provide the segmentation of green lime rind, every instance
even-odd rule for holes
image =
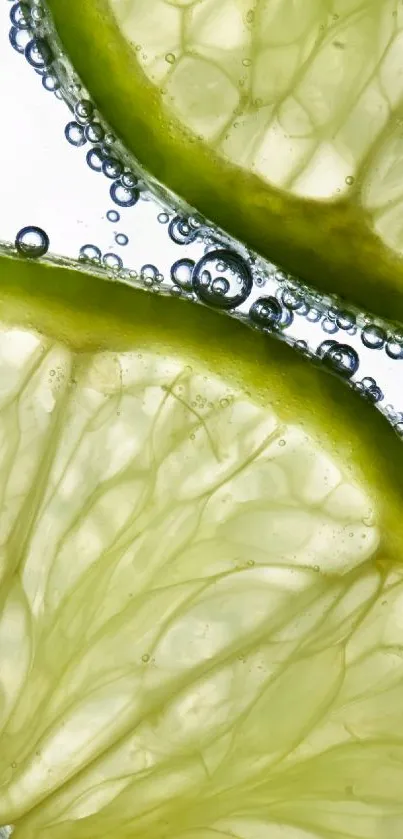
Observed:
[[[174,117],[165,110],[163,98],[141,70],[132,49],[123,37],[111,13],[107,0],[69,0],[47,0],[59,36],[76,70],[108,122],[145,168],[164,184],[223,228],[290,272],[323,291],[337,293],[360,307],[395,320],[403,321],[403,263],[369,228],[361,209],[342,200],[331,205],[294,197],[262,183],[258,177],[223,162],[212,150],[188,135]]]
[[[82,271],[53,264],[0,255],[0,321],[32,328],[81,352],[109,349],[117,352],[140,346],[152,348],[162,354],[178,354],[185,362],[224,377],[228,382],[246,391],[258,405],[271,404],[284,422],[297,422],[346,467],[355,479],[360,478],[374,501],[374,509],[381,511],[383,555],[397,559],[403,552],[403,525],[401,513],[403,494],[403,446],[383,416],[337,379],[297,355],[294,350],[209,309],[171,298],[160,298],[118,283],[112,283]]]

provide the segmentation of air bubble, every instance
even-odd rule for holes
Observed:
[[[163,212],[164,213],[160,213],[157,217],[158,222],[162,224],[167,224],[169,220],[169,216],[167,213]]]
[[[96,147],[91,149],[87,152],[86,159],[88,165],[93,171],[100,172],[102,171],[103,156],[99,148],[100,147]]]
[[[121,178],[122,183],[126,188],[131,189],[138,185],[138,180],[136,176],[131,172],[129,171],[125,171]]]
[[[36,69],[40,70],[51,64],[53,60],[53,55],[50,47],[47,41],[42,38],[35,38],[30,40],[25,49],[25,55],[28,62]]]
[[[384,396],[381,390],[373,377],[366,377],[356,385],[356,388],[365,399],[371,403],[375,404],[383,400]]]
[[[91,101],[87,99],[82,99],[76,104],[75,109],[75,113],[76,117],[79,122],[88,123],[91,119],[93,114],[94,108]]]
[[[20,54],[24,54],[27,46],[31,40],[31,36],[29,32],[25,30],[19,29],[16,27],[11,27],[9,34],[9,40],[12,47]]]
[[[297,292],[290,288],[282,290],[281,299],[284,305],[289,309],[296,311],[300,310],[305,306],[303,298],[300,293]]]
[[[249,313],[250,318],[253,324],[263,329],[274,329],[278,327],[280,322],[282,311],[282,307],[276,298],[272,296],[262,297],[254,301]]]
[[[165,55],[165,59],[167,63],[171,64],[171,65],[175,63],[176,59],[176,56],[172,53],[168,53]]]
[[[338,331],[338,327],[336,323],[332,320],[328,318],[325,318],[322,322],[321,326],[322,326],[323,331],[324,331],[328,334],[333,334],[337,332]]]
[[[115,223],[119,221],[120,219],[120,215],[117,211],[113,210],[109,210],[106,214],[107,219],[111,222]]]
[[[217,250],[208,253],[198,262],[194,269],[193,276],[193,288],[201,300],[211,306],[228,310],[235,308],[243,303],[249,296],[252,290],[253,282],[249,267],[241,256],[229,250]]]
[[[140,274],[142,281],[147,285],[151,285],[155,282],[161,282],[162,276],[155,265],[151,264],[146,264],[142,266]]]
[[[318,347],[317,354],[324,364],[334,372],[347,379],[352,377],[357,371],[359,367],[359,358],[358,354],[351,346],[332,340],[327,340]]]
[[[85,135],[88,140],[93,143],[97,143],[101,142],[104,138],[105,134],[104,130],[102,126],[99,122],[94,121],[85,127]]]
[[[36,226],[26,226],[19,231],[15,240],[15,246],[18,252],[22,255],[29,258],[38,258],[46,254],[49,248],[49,238],[47,234],[43,229]]]
[[[384,345],[386,340],[386,335],[383,329],[375,325],[367,325],[362,331],[361,338],[362,342],[367,348],[377,350],[381,349]]]
[[[354,184],[355,180],[356,179],[352,176],[347,176],[345,179],[345,181],[346,185],[350,186]]]
[[[183,245],[193,242],[198,232],[192,228],[187,219],[176,216],[171,222],[169,226],[169,236],[176,244]]]
[[[53,73],[47,73],[42,76],[42,84],[46,91],[54,92],[58,90],[60,86],[60,84],[57,78]]]
[[[126,234],[122,233],[117,233],[115,237],[115,240],[117,244],[121,246],[125,246],[128,244],[129,240],[128,236]]]
[[[185,258],[174,263],[171,268],[171,280],[182,289],[186,291],[192,291],[192,277],[195,266],[195,262],[193,260]]]
[[[79,255],[79,260],[94,263],[99,263],[101,259],[102,254],[100,248],[92,244],[86,244],[80,248]]]
[[[346,310],[337,310],[335,314],[336,323],[339,328],[343,330],[349,330],[356,326],[356,318],[354,314]]]
[[[102,170],[104,175],[110,179],[114,179],[119,178],[122,172],[122,166],[120,162],[116,158],[109,156],[104,159],[102,165]]]
[[[396,340],[390,339],[387,343],[385,349],[386,353],[388,357],[394,360],[399,360],[403,359],[403,344]]]
[[[13,5],[10,11],[10,19],[12,24],[19,29],[25,30],[30,28],[30,10],[28,4],[24,2],[18,2]]]
[[[138,202],[139,196],[138,190],[134,188],[129,188],[124,185],[121,180],[117,180],[111,185],[110,192],[111,199],[118,205],[122,207],[129,207],[134,206]]]
[[[108,252],[104,255],[102,260],[104,265],[109,269],[115,272],[117,272],[121,270],[123,266],[123,262],[120,256],[116,254]]]
[[[72,145],[78,147],[83,146],[87,142],[84,131],[83,127],[76,122],[72,121],[67,124],[65,128],[65,136],[68,142]]]

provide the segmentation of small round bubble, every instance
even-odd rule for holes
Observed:
[[[138,182],[138,180],[135,175],[131,172],[129,171],[125,171],[127,172],[124,172],[121,178],[122,184],[126,187],[130,189],[136,186]]]
[[[196,230],[192,228],[187,219],[177,216],[170,222],[169,229],[169,236],[175,243],[181,245],[190,244],[196,238],[197,232]]]
[[[361,337],[362,342],[367,348],[377,350],[382,349],[384,345],[386,340],[386,336],[385,332],[382,328],[375,325],[368,325],[362,330]]]
[[[65,136],[68,142],[72,145],[78,147],[83,146],[87,142],[84,130],[82,126],[75,121],[71,121],[66,125],[65,130]]]
[[[115,240],[117,244],[121,246],[125,246],[128,244],[129,240],[128,236],[126,234],[122,233],[117,233],[115,237]]]
[[[158,222],[162,224],[167,224],[169,221],[169,216],[167,213],[163,212],[161,213],[159,213],[157,217]]]
[[[120,219],[120,215],[117,211],[113,210],[109,210],[108,212],[107,210],[106,216],[109,221],[113,223],[117,223]]]
[[[278,300],[272,296],[258,298],[253,304],[249,313],[249,317],[253,324],[263,329],[276,329],[279,325],[282,313],[282,308]]]
[[[102,126],[99,122],[94,121],[89,124],[85,126],[85,135],[88,141],[93,143],[97,143],[101,142],[104,138],[104,130]]]
[[[111,184],[110,195],[113,202],[122,207],[129,207],[134,206],[138,202],[139,196],[138,190],[134,188],[129,188],[124,185],[120,179]]]
[[[100,249],[98,246],[91,244],[85,244],[80,248],[79,257],[81,261],[85,261],[89,262],[96,263],[100,262],[102,254]]]
[[[105,253],[102,260],[105,267],[117,273],[123,266],[123,262],[120,256],[114,253]]]
[[[26,226],[19,231],[15,240],[15,246],[18,252],[25,257],[34,258],[38,258],[46,254],[49,248],[49,238],[47,234],[42,228],[35,226]]]
[[[11,27],[9,34],[9,40],[12,47],[20,54],[24,54],[27,46],[31,39],[31,35],[25,30],[20,29],[16,27]]]
[[[30,40],[25,49],[25,55],[28,62],[36,69],[40,70],[46,67],[52,63],[53,57],[51,49],[47,41],[42,38],[35,38]]]
[[[359,368],[359,357],[355,349],[348,345],[339,343],[334,340],[326,340],[318,347],[317,354],[322,360],[325,365],[334,372],[347,379],[353,376]]]
[[[103,159],[102,168],[103,174],[107,177],[113,180],[119,177],[122,171],[122,165],[115,157],[109,156]]]
[[[20,29],[30,29],[30,10],[28,4],[24,2],[18,2],[13,5],[10,11],[10,18],[12,25]]]
[[[94,109],[92,104],[90,100],[86,99],[83,99],[76,103],[75,109],[75,113],[77,120],[81,122],[86,123],[90,121],[92,117]]]
[[[389,339],[386,345],[385,350],[388,357],[394,360],[399,360],[403,359],[403,344],[399,341],[393,339]]]
[[[60,86],[60,84],[57,78],[54,74],[50,73],[45,73],[42,77],[42,84],[46,91],[54,92],[58,90]]]
[[[181,289],[187,291],[192,291],[192,277],[195,266],[195,262],[190,259],[186,258],[177,261],[172,265],[170,274],[172,282]]]
[[[88,165],[93,171],[100,172],[102,171],[103,156],[99,148],[96,147],[91,149],[87,152],[86,159]]]

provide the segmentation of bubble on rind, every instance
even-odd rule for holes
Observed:
[[[99,122],[94,121],[85,126],[85,135],[88,141],[93,143],[97,143],[101,142],[104,138],[105,134],[104,130],[102,126]]]
[[[28,4],[24,2],[17,2],[11,7],[10,14],[10,18],[12,25],[19,29],[25,30],[29,29],[31,25],[30,14],[30,9]]]
[[[110,192],[111,199],[120,207],[130,207],[135,205],[139,199],[139,193],[138,189],[128,187],[123,184],[121,179],[118,179],[111,185]]]
[[[27,46],[31,39],[31,35],[27,30],[23,30],[16,27],[11,27],[9,34],[9,39],[10,43],[14,50],[23,55]]]
[[[87,261],[93,263],[99,263],[101,259],[102,254],[100,249],[98,246],[91,244],[85,244],[80,248],[79,257],[80,261]]]
[[[29,258],[38,258],[46,254],[49,248],[49,238],[47,234],[42,228],[32,225],[23,228],[18,232],[15,241],[15,246],[18,252],[22,255]]]
[[[399,360],[403,359],[403,343],[395,339],[390,338],[387,342],[385,347],[385,351],[389,358],[395,360]]]
[[[101,172],[102,170],[103,156],[101,152],[99,147],[94,147],[87,152],[86,158],[87,164],[93,171],[97,172]]]
[[[192,243],[195,239],[197,235],[197,231],[191,226],[186,218],[182,218],[177,216],[170,222],[168,230],[170,238],[178,245],[184,245]]]
[[[77,102],[74,109],[77,121],[81,123],[86,124],[90,121],[93,115],[94,109],[93,105],[91,101],[87,99],[82,99]]]
[[[261,329],[276,330],[279,326],[282,313],[282,307],[277,299],[272,296],[258,298],[253,304],[249,312],[250,319],[253,324]]]
[[[365,347],[376,350],[382,349],[385,343],[386,339],[386,334],[384,330],[380,327],[374,324],[369,324],[363,328],[361,335],[361,340]]]
[[[65,130],[65,136],[69,144],[78,147],[84,146],[87,141],[83,127],[75,121],[71,121],[66,125]]]
[[[383,400],[384,396],[382,391],[377,384],[374,378],[369,376],[363,378],[361,382],[358,382],[355,386],[356,390],[360,393],[361,396],[371,403],[375,404]]]
[[[359,367],[359,356],[355,349],[348,345],[332,340],[326,340],[317,348],[317,355],[322,361],[324,365],[342,377],[348,379],[352,377],[357,371]]]
[[[123,267],[123,261],[120,256],[111,252],[107,252],[109,253],[105,253],[102,259],[104,266],[109,269],[116,272],[120,271]]]
[[[120,177],[121,173],[122,175],[123,168],[119,160],[113,156],[105,157],[102,163],[102,170],[104,175],[110,179],[114,180]]]
[[[34,38],[30,40],[25,48],[25,56],[28,62],[36,69],[42,69],[49,66],[53,60],[53,54],[48,41],[43,38]]]
[[[249,266],[243,258],[235,252],[227,249],[218,249],[205,254],[195,267],[193,273],[192,282],[193,288],[199,299],[210,306],[227,310],[234,309],[246,301],[252,291],[253,281]]]

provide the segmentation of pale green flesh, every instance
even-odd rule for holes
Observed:
[[[402,6],[398,0],[192,0],[69,0],[48,0],[48,5],[64,48],[104,118],[149,173],[212,221],[285,270],[328,293],[337,293],[364,309],[403,322],[402,133]]]
[[[207,143],[219,156],[294,196],[327,201],[349,196],[358,203],[385,244],[399,254],[403,253],[402,98],[403,5],[395,0],[235,0],[110,0],[110,5],[123,34],[136,51],[137,59],[149,80],[161,90],[166,111],[172,113],[186,129]]]
[[[399,735],[403,721],[402,650],[403,567],[387,546],[401,543],[394,491],[382,469],[374,487],[360,473],[372,474],[358,442],[348,461],[339,442],[332,450],[322,415],[325,387],[314,420],[308,421],[303,395],[293,421],[288,408],[294,381],[285,361],[278,385],[275,364],[259,367],[259,336],[255,344],[255,377],[267,382],[264,404],[256,398],[256,384],[235,387],[223,344],[221,376],[196,358],[190,365],[185,336],[195,308],[182,305],[171,327],[177,350],[162,348],[164,301],[151,302],[155,331],[152,342],[140,312],[147,297],[106,286],[111,326],[120,292],[133,321],[130,338],[122,315],[121,336],[109,341],[126,349],[97,348],[97,299],[83,339],[79,304],[74,320],[66,291],[65,315],[58,313],[52,293],[35,315],[33,300],[41,280],[41,269],[15,262],[9,272],[26,271],[23,314],[16,316],[21,295],[9,281],[6,262],[0,260],[3,288],[0,303],[0,490],[1,494],[0,677],[0,823],[14,823],[16,839],[143,837],[313,839],[347,837],[400,839],[403,822],[403,753]],[[86,280],[69,272],[47,270],[49,281],[69,288],[80,282],[85,305]],[[32,321],[45,322],[48,315],[53,333],[70,334],[70,340],[50,339],[33,329]],[[368,461],[376,464],[390,430],[385,426]],[[237,346],[240,383],[249,339],[246,332],[245,353]],[[212,325],[211,349],[218,326],[214,315],[205,312],[205,324]],[[331,422],[336,443],[341,414],[336,406]],[[316,372],[308,369],[311,383],[305,402],[311,403]],[[346,422],[345,440],[355,440]],[[176,337],[182,320],[182,349]],[[384,532],[387,514],[392,532]]]

